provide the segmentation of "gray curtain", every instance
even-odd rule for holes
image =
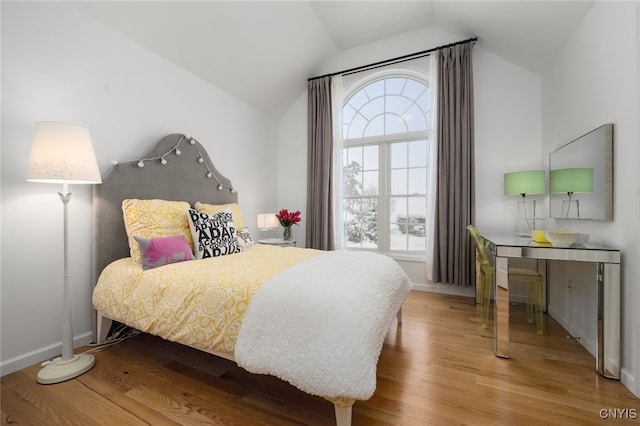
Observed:
[[[334,250],[332,186],[333,133],[331,87],[331,77],[323,77],[308,81],[308,145],[307,202],[306,247],[324,250]]]
[[[434,243],[433,282],[470,286],[475,282],[473,245],[466,229],[467,225],[475,223],[474,154],[474,116],[473,103],[472,52],[473,41],[438,50],[437,117],[437,138],[438,148]]]

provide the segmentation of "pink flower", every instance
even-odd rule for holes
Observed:
[[[293,225],[297,225],[301,220],[300,216],[301,212],[298,210],[294,212],[290,212],[286,209],[281,209],[276,215],[280,223],[283,227],[287,227]]]

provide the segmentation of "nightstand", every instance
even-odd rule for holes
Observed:
[[[285,240],[281,238],[266,238],[268,239],[264,239],[258,240],[258,243],[285,247],[289,246],[294,247],[296,246],[296,241],[294,240]]]

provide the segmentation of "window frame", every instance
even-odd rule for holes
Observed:
[[[424,261],[424,250],[391,250],[390,242],[391,221],[389,217],[390,203],[391,199],[399,196],[391,193],[391,145],[399,142],[426,141],[428,153],[432,137],[432,130],[427,126],[426,130],[413,131],[348,139],[343,139],[341,148],[344,152],[347,148],[369,146],[374,145],[379,147],[378,175],[377,216],[378,237],[377,248],[355,247],[348,247],[347,242],[346,231],[343,236],[344,249],[357,250],[379,252],[399,260],[418,261]],[[374,73],[355,80],[351,86],[343,91],[343,109],[356,93],[371,84],[390,78],[406,78],[415,80],[430,88],[427,72],[421,73],[414,70],[399,67]],[[429,167],[433,167],[433,161],[427,160],[427,173],[429,173]],[[429,195],[427,190],[425,194],[418,196],[426,200]],[[341,128],[341,134],[345,129],[344,124],[340,122]],[[341,200],[352,198],[342,195]],[[412,194],[407,194],[402,197],[412,197]],[[384,228],[384,233],[379,231]]]

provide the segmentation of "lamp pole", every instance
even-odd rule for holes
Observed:
[[[63,192],[58,194],[63,204],[63,282],[63,308],[62,331],[62,360],[69,360],[73,358],[73,335],[72,312],[70,281],[68,254],[68,204],[72,195],[68,190],[68,182],[63,183]]]

